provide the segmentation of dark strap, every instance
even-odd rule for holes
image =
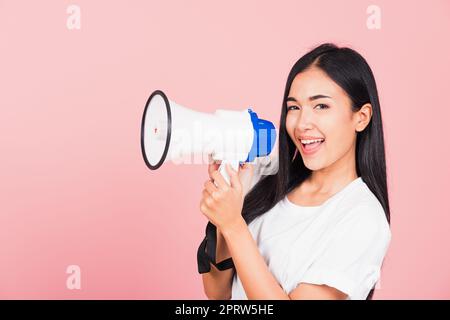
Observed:
[[[217,236],[216,227],[210,222],[208,222],[205,232],[207,234],[199,246],[197,253],[198,272],[201,274],[206,273],[210,271],[210,263],[212,263],[218,270],[222,271],[234,267],[234,265],[231,257],[220,262],[216,264],[216,254]]]

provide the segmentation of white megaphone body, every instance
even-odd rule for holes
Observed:
[[[276,138],[275,126],[269,121],[258,118],[257,114],[250,109],[238,111],[219,109],[212,114],[194,111],[169,100],[162,91],[156,90],[150,95],[145,106],[141,124],[141,148],[144,160],[149,169],[154,170],[158,169],[164,162],[171,161],[175,163],[207,163],[208,156],[211,155],[213,160],[221,160],[219,171],[229,184],[229,178],[224,165],[228,163],[237,171],[240,163],[251,162],[257,157],[269,155],[274,146]]]

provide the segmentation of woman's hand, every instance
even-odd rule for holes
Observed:
[[[248,190],[248,185],[251,180],[253,169],[252,165],[247,163],[237,172],[227,164],[226,169],[230,177],[230,186],[225,180],[218,170],[220,164],[214,163],[209,165],[208,170],[210,179],[205,182],[200,205],[200,209],[205,216],[220,230],[224,230],[242,221],[242,210],[246,187]],[[241,177],[245,177],[245,181],[241,181]]]

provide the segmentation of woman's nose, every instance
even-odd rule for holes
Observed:
[[[314,119],[312,114],[306,110],[302,110],[299,114],[297,121],[296,126],[300,131],[302,131],[313,128],[314,124]]]

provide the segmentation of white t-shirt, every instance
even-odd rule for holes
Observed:
[[[289,201],[287,197],[278,202],[272,209],[253,220],[248,227],[269,269],[286,294],[290,294],[300,283],[323,284],[336,288],[348,295],[347,299],[365,299],[380,277],[380,269],[391,238],[391,234],[382,205],[360,177],[350,183],[320,206],[299,206]],[[232,299],[248,299],[236,272],[232,284]]]

